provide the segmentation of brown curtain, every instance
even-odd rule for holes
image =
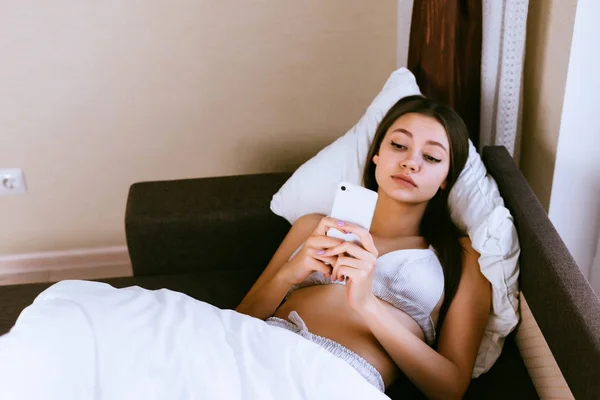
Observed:
[[[452,106],[466,122],[471,139],[477,148],[479,141],[480,103],[480,78],[482,35],[482,9],[481,0],[414,0],[409,46],[408,67],[414,74],[421,90],[425,96]]]

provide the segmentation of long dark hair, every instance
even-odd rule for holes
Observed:
[[[449,107],[418,95],[403,98],[396,103],[386,114],[377,129],[368,154],[363,176],[363,184],[366,188],[377,191],[378,187],[375,177],[375,171],[376,165],[373,160],[374,155],[378,154],[382,142],[387,132],[395,121],[402,116],[409,113],[414,113],[431,117],[438,121],[444,128],[448,137],[450,148],[449,170],[444,190],[440,188],[436,194],[428,203],[419,227],[420,234],[435,250],[442,266],[444,275],[444,299],[440,310],[436,330],[439,334],[450,305],[455,294],[462,274],[462,249],[459,241],[460,232],[451,219],[448,204],[448,194],[457,180],[467,161],[469,148],[467,127],[459,115]],[[437,347],[438,335],[433,346]]]

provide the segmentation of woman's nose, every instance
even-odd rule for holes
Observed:
[[[403,160],[402,164],[401,164],[403,168],[408,169],[409,169],[413,172],[417,172],[419,168],[419,164],[418,163],[414,158],[415,157],[411,157],[404,160]]]

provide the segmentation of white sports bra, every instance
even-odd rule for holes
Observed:
[[[431,245],[428,249],[403,249],[390,252],[379,257],[376,262],[372,290],[376,297],[389,303],[409,315],[423,330],[426,342],[432,346],[436,335],[435,329],[444,294],[444,277],[442,268],[438,258]],[[308,276],[306,280],[299,284],[295,285],[289,290],[288,295],[293,291],[300,288],[321,284],[340,284],[345,285],[345,281],[336,283],[317,271]],[[290,259],[294,257],[301,248],[302,244],[292,255]]]

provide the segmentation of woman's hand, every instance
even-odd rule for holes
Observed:
[[[360,240],[362,247],[352,242],[344,242],[327,250],[323,255],[329,257],[336,256],[337,259],[333,265],[332,274],[332,280],[336,280],[341,279],[343,275],[348,278],[346,282],[347,291],[347,298],[350,306],[357,311],[363,311],[374,303],[375,297],[372,292],[372,284],[378,252],[374,244],[371,234],[365,229],[357,225],[341,221],[340,222],[344,225],[336,224],[335,228],[346,233],[354,233]]]
[[[333,218],[323,217],[316,228],[307,239],[303,246],[295,256],[282,266],[278,272],[279,278],[283,279],[287,284],[293,285],[301,283],[312,273],[316,271],[320,271],[327,277],[331,277],[332,268],[338,257],[324,254],[327,249],[340,245],[343,241],[339,239],[326,236],[328,229],[334,227],[340,229]]]

